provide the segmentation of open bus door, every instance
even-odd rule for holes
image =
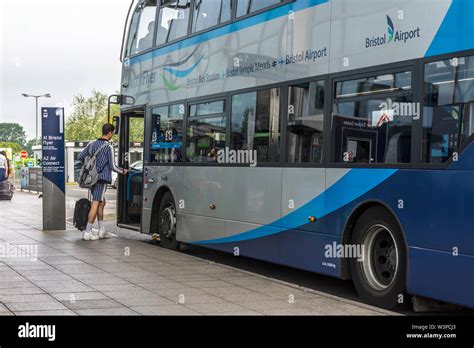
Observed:
[[[120,175],[118,180],[117,193],[117,222],[118,226],[139,231],[141,231],[143,200],[144,137],[145,107],[122,112],[119,124],[119,142],[118,165],[123,168],[128,169],[129,173],[125,176]]]

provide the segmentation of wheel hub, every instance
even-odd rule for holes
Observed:
[[[174,207],[170,205],[163,210],[161,214],[160,229],[161,234],[165,237],[167,238],[171,238],[175,232],[176,220],[176,215]]]
[[[398,259],[398,252],[394,236],[388,227],[381,225],[373,225],[367,232],[364,238],[363,243],[364,251],[363,266],[362,266],[365,277],[369,285],[375,290],[382,291],[386,289],[392,284],[395,279],[398,269],[399,260]]]

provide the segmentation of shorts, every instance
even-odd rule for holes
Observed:
[[[92,198],[92,201],[96,201],[101,202],[105,201],[105,195],[107,188],[107,184],[105,183],[96,183],[90,190]]]

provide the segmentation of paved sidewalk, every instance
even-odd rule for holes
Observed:
[[[390,312],[322,293],[301,288],[180,253],[167,250],[141,241],[119,238],[90,242],[81,241],[81,232],[72,229],[54,232],[42,232],[41,211],[42,200],[29,193],[16,192],[12,202],[0,201],[0,303],[0,315],[196,315],[203,314],[226,315],[369,315],[392,314]],[[17,255],[22,252],[30,255]]]

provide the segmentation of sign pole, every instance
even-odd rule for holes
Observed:
[[[42,186],[43,194],[43,231],[54,230],[66,230],[65,189],[65,150],[64,127],[64,108],[42,108],[41,112],[42,122],[42,158],[43,176]]]

